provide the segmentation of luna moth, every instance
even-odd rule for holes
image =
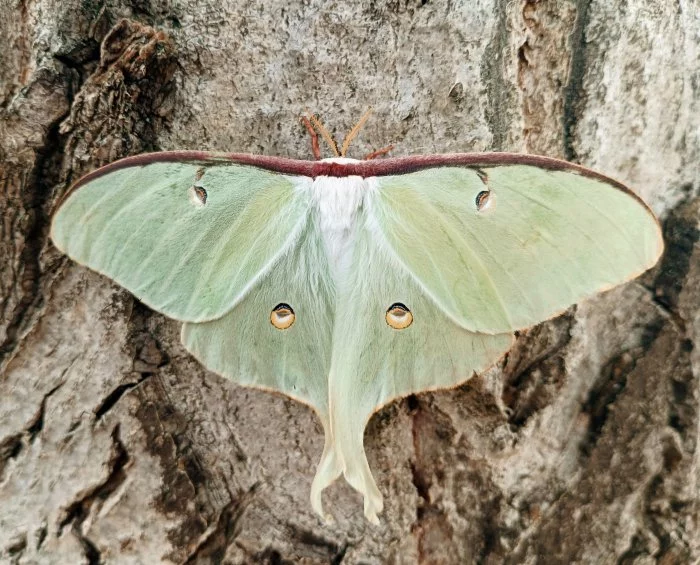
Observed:
[[[149,307],[182,322],[182,344],[207,368],[240,384],[279,391],[314,408],[323,426],[326,441],[310,492],[312,508],[323,517],[321,492],[341,475],[364,497],[364,515],[375,524],[384,504],[363,449],[363,432],[371,414],[388,401],[417,392],[455,386],[496,362],[511,347],[513,332],[553,317],[581,299],[634,278],[655,264],[664,247],[658,222],[642,200],[619,182],[584,167],[548,157],[509,153],[450,154],[364,160],[346,158],[348,137],[341,152],[320,122],[314,122],[337,156],[321,160],[316,133],[307,120],[317,161],[251,155],[181,151],[145,154],[119,160],[82,177],[67,193],[53,218],[51,236],[55,245],[73,259],[118,282]]]

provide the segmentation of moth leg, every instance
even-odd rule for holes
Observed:
[[[313,155],[316,160],[321,160],[321,155],[318,138],[318,135],[308,118],[305,116],[301,116],[301,120],[308,132],[311,138],[312,151]]]
[[[385,155],[394,149],[394,145],[391,144],[385,147],[374,151],[364,156],[362,160],[371,160],[381,156]]]

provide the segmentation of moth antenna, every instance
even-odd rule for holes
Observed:
[[[363,159],[366,160],[371,160],[381,156],[385,155],[394,149],[394,145],[392,144],[385,147],[374,151],[366,155]]]
[[[309,114],[309,118],[311,122],[331,148],[335,156],[337,157],[341,156],[338,150],[337,144],[331,135],[319,119],[313,114]]]
[[[308,118],[305,116],[301,116],[301,120],[308,132],[311,138],[312,152],[316,160],[321,160],[321,155],[318,138],[318,135]]]
[[[356,124],[347,135],[344,140],[340,154],[341,156],[345,156],[351,142],[358,134],[360,130],[364,125],[369,118],[372,112],[372,108],[369,108]]]

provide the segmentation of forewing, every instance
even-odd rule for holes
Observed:
[[[556,314],[587,295],[606,289],[639,275],[655,263],[664,247],[657,221],[645,205],[614,182],[572,171],[550,170],[528,165],[502,165],[478,169],[463,166],[435,167],[408,174],[377,177],[369,206],[377,235],[396,259],[444,312],[466,329],[483,332],[498,333],[530,326]],[[488,191],[487,206],[478,211],[477,198],[482,191]]]
[[[415,280],[377,245],[374,236],[366,226],[361,226],[358,232],[351,266],[339,292],[337,314],[329,381],[329,402],[332,443],[324,455],[330,463],[321,463],[314,485],[316,495],[342,472],[350,484],[364,496],[365,515],[375,523],[382,508],[382,499],[371,473],[363,447],[363,435],[366,423],[373,412],[393,399],[417,392],[455,386],[496,362],[512,343],[512,334],[489,335],[473,333],[459,326],[445,315],[422,290]],[[410,308],[414,322],[405,329],[397,330],[386,324],[386,310],[397,301]]]
[[[129,290],[150,307],[176,319],[197,322],[218,318],[228,311],[246,292],[293,244],[306,220],[309,208],[307,191],[296,189],[306,178],[288,176],[245,165],[186,162],[155,162],[145,165],[119,168],[89,181],[72,192],[60,207],[53,219],[51,235],[56,246],[78,262],[108,276]]]

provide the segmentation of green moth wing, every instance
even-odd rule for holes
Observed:
[[[376,177],[373,197],[370,201],[376,233],[415,280],[446,314],[466,329],[490,333],[506,332],[529,326],[555,315],[582,298],[635,277],[655,264],[664,246],[659,227],[653,215],[639,199],[609,181],[572,170],[554,170],[523,164],[502,165],[484,167],[444,166],[425,169],[407,174]]]
[[[453,387],[493,364],[508,350],[514,337],[510,334],[487,335],[467,331],[447,317],[425,294],[408,273],[393,260],[376,242],[371,230],[361,218],[355,238],[352,263],[347,276],[338,290],[335,331],[328,384],[330,429],[326,431],[327,443],[312,489],[312,502],[320,514],[320,492],[342,473],[349,484],[363,495],[365,516],[373,523],[378,523],[377,514],[383,509],[382,497],[372,476],[363,447],[363,432],[371,414],[390,401],[416,392]],[[389,325],[386,312],[395,302],[405,306],[412,317],[411,324],[399,330]]]
[[[313,407],[324,422],[328,421],[328,378],[333,330],[335,293],[334,283],[329,272],[322,241],[319,235],[316,214],[312,213],[294,245],[232,310],[219,319],[201,323],[186,322],[182,329],[182,341],[186,348],[208,368],[243,385],[278,391]],[[293,312],[294,321],[281,329],[271,323],[271,314],[278,304],[283,304]]]
[[[324,454],[319,465],[311,496],[313,508],[323,516],[320,484],[335,464],[332,460],[336,450],[330,428],[328,377],[330,371],[336,296],[335,284],[330,271],[323,240],[319,230],[320,219],[316,213],[312,212],[302,233],[293,247],[234,309],[219,319],[203,323],[184,323],[182,331],[182,341],[186,348],[208,368],[240,384],[281,392],[312,407],[320,418],[325,434]],[[289,328],[279,329],[270,322],[270,312],[282,302],[295,312],[295,320]],[[331,472],[333,477],[325,486],[338,476]]]
[[[296,188],[293,178],[255,167],[232,163],[186,162],[153,162],[144,165],[119,168],[85,183],[70,193],[54,216],[51,233],[55,245],[76,261],[108,276],[129,290],[147,305],[177,320],[199,322],[218,318],[230,309],[293,243],[305,223],[310,204]]]

